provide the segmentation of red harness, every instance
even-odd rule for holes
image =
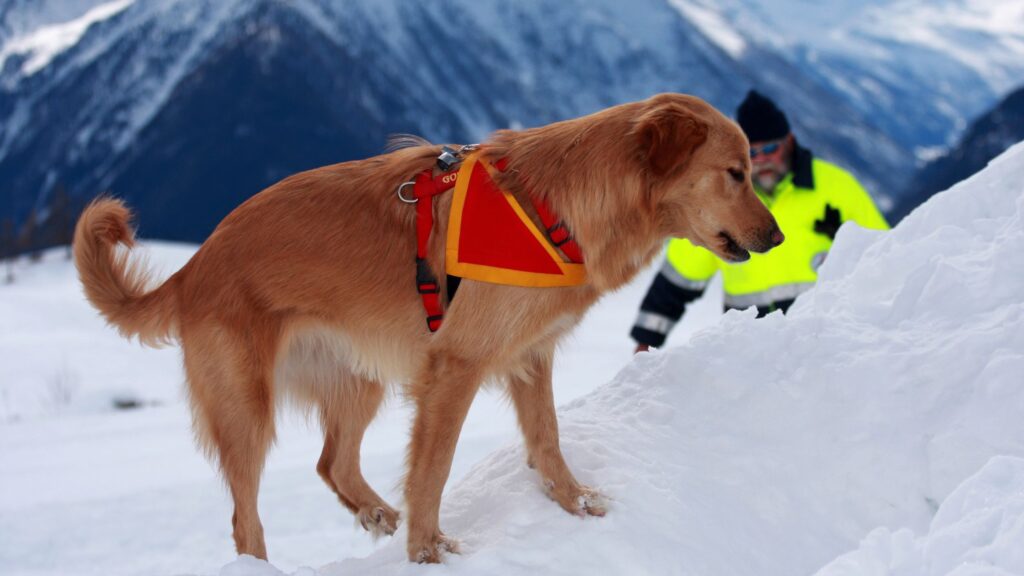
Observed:
[[[434,222],[433,211],[433,198],[454,188],[458,182],[462,158],[446,147],[437,161],[443,171],[435,176],[433,168],[426,169],[419,173],[413,181],[402,184],[398,190],[399,197],[403,202],[416,204],[416,230],[417,236],[416,271],[416,285],[426,312],[428,329],[433,333],[441,327],[444,313],[440,297],[440,285],[427,262],[427,249]],[[531,202],[542,222],[549,242],[561,250],[572,263],[583,264],[582,251],[563,222],[554,214],[546,203],[531,196]],[[413,199],[406,198],[401,192],[409,185],[413,185]],[[506,161],[500,161],[494,167],[501,171],[506,168]]]
[[[413,183],[413,195],[416,200],[406,200],[401,194],[402,188],[410,183],[403,184],[399,189],[399,196],[404,202],[416,202],[416,227],[417,241],[416,264],[416,282],[417,290],[421,297],[427,316],[427,326],[431,333],[439,329],[443,318],[443,310],[440,299],[440,286],[427,261],[427,248],[434,221],[433,214],[433,197],[454,188],[459,171],[455,169],[433,176],[433,169],[426,169],[418,174]]]

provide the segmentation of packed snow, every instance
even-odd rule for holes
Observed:
[[[652,271],[600,303],[566,345],[555,375],[563,450],[580,480],[601,490],[611,501],[607,517],[581,519],[566,514],[543,495],[540,479],[527,467],[511,411],[494,390],[478,397],[463,433],[441,512],[443,530],[462,540],[463,554],[449,556],[444,567],[413,566],[405,560],[404,531],[375,543],[357,527],[312,471],[320,448],[317,432],[297,418],[285,418],[264,479],[260,503],[271,563],[232,554],[229,499],[213,471],[191,446],[187,409],[172,390],[181,376],[172,350],[150,351],[119,341],[82,302],[70,266],[57,251],[36,266],[18,265],[16,284],[0,287],[0,396],[4,404],[0,439],[0,565],[4,574],[180,574],[338,576],[353,574],[747,574],[791,576],[1019,574],[1024,568],[1024,328],[1024,147],[1017,145],[971,179],[931,199],[889,233],[844,226],[814,290],[801,297],[788,314],[756,319],[752,311],[716,314],[720,300],[702,300],[663,350],[631,357],[627,332]],[[371,428],[364,450],[364,471],[370,482],[395,501],[410,410],[397,399]],[[192,248],[155,244],[149,251],[168,273],[186,259]],[[136,398],[144,407],[127,412],[108,408],[115,398]]]
[[[866,537],[857,550],[837,559],[818,572],[816,576],[843,576],[978,575],[997,575],[1020,574],[1024,563],[1024,482],[1024,458],[1000,456],[995,457],[948,496],[934,517],[926,535],[915,538],[914,533],[905,528],[894,531],[884,527],[878,528]]]

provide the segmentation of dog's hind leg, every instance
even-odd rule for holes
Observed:
[[[262,342],[258,328],[245,335],[236,335],[223,328],[191,330],[183,340],[186,367],[198,436],[209,454],[215,456],[234,501],[233,532],[237,553],[267,559],[263,529],[257,509],[257,496],[266,453],[274,438],[273,397],[268,368],[271,364],[268,354],[274,347],[269,338]]]
[[[365,431],[380,407],[384,396],[384,387],[379,383],[351,375],[339,384],[328,399],[320,399],[320,416],[325,438],[324,447],[317,466],[317,472],[336,494],[343,505],[355,515],[362,526],[375,536],[393,534],[397,526],[399,514],[380,497],[367,483],[361,473],[360,460],[360,448]]]
[[[603,516],[605,512],[604,499],[595,491],[578,483],[565,462],[560,449],[558,427],[552,389],[552,367],[553,347],[529,352],[526,363],[526,371],[513,372],[509,377],[508,392],[516,409],[518,421],[526,443],[530,465],[540,473],[549,496],[563,508],[573,514]]]

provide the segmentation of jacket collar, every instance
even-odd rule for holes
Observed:
[[[809,150],[800,146],[798,142],[794,141],[793,155],[792,160],[793,185],[799,188],[814,189],[814,180],[812,166],[813,155]]]

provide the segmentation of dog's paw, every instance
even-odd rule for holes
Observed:
[[[554,500],[569,513],[582,517],[589,515],[601,517],[607,513],[608,499],[598,491],[589,487],[574,483],[565,489],[561,489],[552,482],[548,480],[545,485],[547,495]]]
[[[437,534],[432,538],[418,545],[414,545],[410,541],[408,550],[409,556],[409,560],[420,564],[427,563],[436,564],[442,561],[446,553],[459,554],[459,546],[457,541],[442,534]]]
[[[385,535],[389,536],[394,534],[397,528],[400,514],[393,509],[386,505],[381,505],[368,508],[361,509],[357,517],[361,526],[369,532],[375,539]]]
[[[608,499],[601,493],[593,489],[586,487],[581,487],[581,492],[577,497],[577,514],[581,516],[588,515],[602,517],[607,513],[608,503]]]

